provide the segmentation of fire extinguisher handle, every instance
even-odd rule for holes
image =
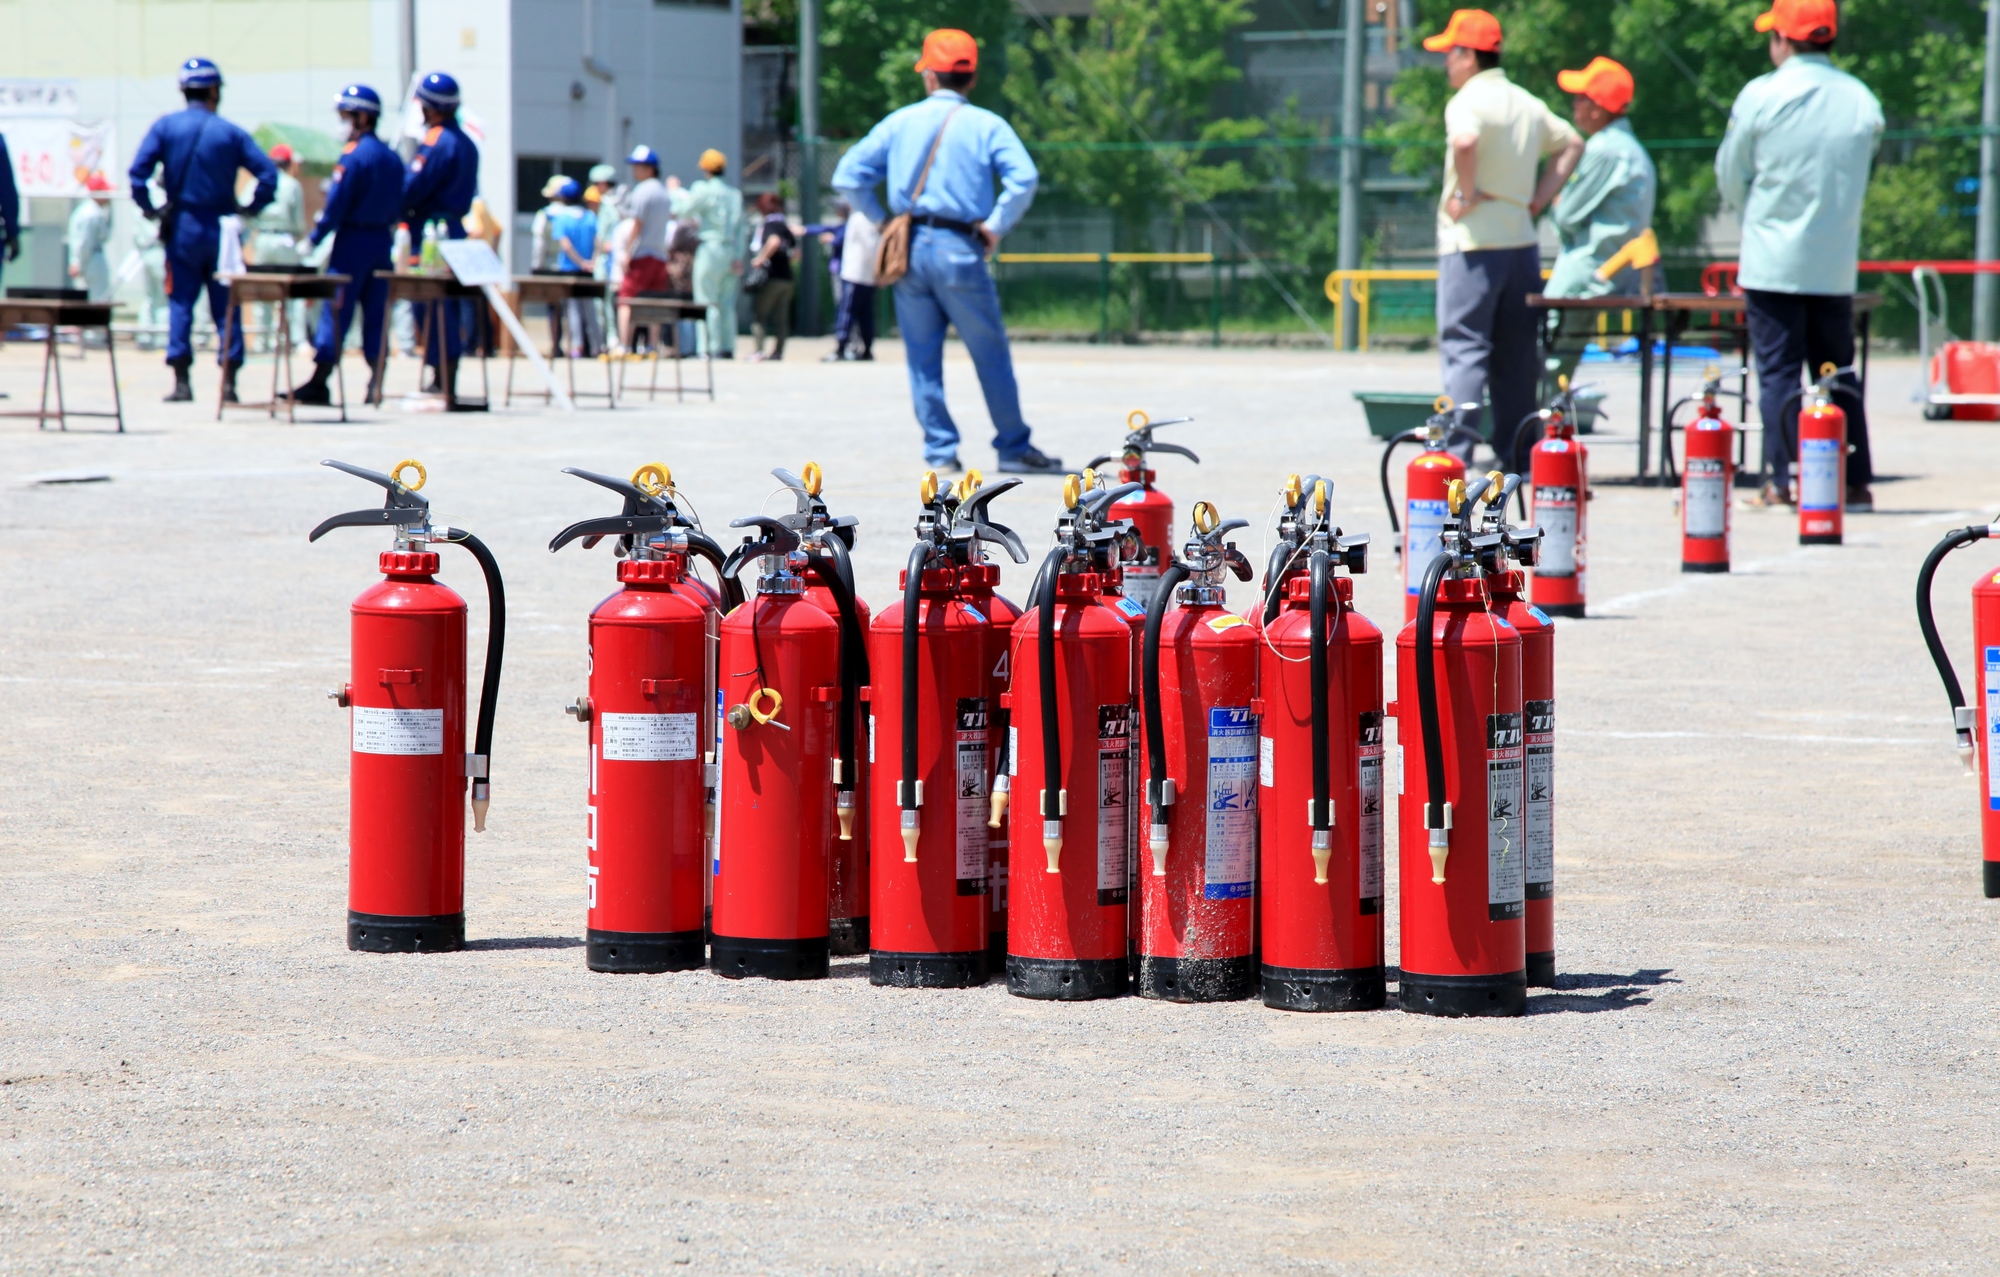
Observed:
[[[721,569],[724,579],[735,580],[744,563],[756,558],[789,554],[799,548],[800,538],[795,531],[779,520],[761,515],[733,520],[730,526],[734,528],[754,527],[764,532],[763,539],[748,537],[730,552]]]
[[[309,542],[315,542],[332,529],[345,527],[400,527],[424,524],[428,517],[428,510],[420,507],[386,507],[364,509],[333,516],[321,522],[309,535]]]
[[[638,515],[629,514],[583,520],[566,528],[551,541],[548,549],[553,553],[575,540],[587,538],[594,544],[596,539],[608,536],[641,536],[669,530],[673,525],[667,516],[654,514]]]
[[[1147,452],[1168,454],[1182,456],[1200,465],[1200,459],[1194,451],[1184,446],[1171,443],[1150,443],[1147,448]]]
[[[988,487],[981,487],[959,504],[953,519],[955,533],[1002,546],[1015,563],[1027,563],[1029,555],[1024,543],[1011,528],[989,521],[989,505],[994,498],[1021,485],[1021,479],[1010,478]]]

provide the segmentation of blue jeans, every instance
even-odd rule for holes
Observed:
[[[363,350],[372,373],[381,349],[388,282],[374,278],[374,272],[392,268],[392,242],[389,230],[355,228],[339,229],[326,267],[329,273],[349,276],[352,282],[341,288],[334,302],[322,308],[315,341],[315,361],[324,364],[337,363],[358,302],[363,316]]]
[[[166,233],[169,320],[166,364],[183,367],[192,364],[192,333],[195,307],[206,290],[210,312],[218,331],[218,362],[240,364],[245,356],[241,321],[226,325],[229,288],[214,278],[220,243],[220,229],[216,219],[181,210],[172,215],[174,224]]]
[[[983,245],[968,236],[941,227],[914,227],[909,273],[894,287],[895,311],[905,347],[915,411],[924,434],[926,462],[934,465],[955,458],[960,435],[946,405],[943,381],[943,351],[947,325],[956,328],[975,365],[994,428],[993,446],[1001,459],[1013,459],[1029,447],[1030,430],[1023,420],[996,288],[984,262]]]
[[[834,335],[838,346],[871,353],[875,334],[875,310],[876,286],[839,281],[836,276],[838,302]]]

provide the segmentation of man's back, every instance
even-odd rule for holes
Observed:
[[[1527,208],[1535,192],[1539,160],[1576,137],[1575,130],[1537,98],[1510,81],[1498,67],[1474,74],[1448,103],[1444,111],[1447,139],[1477,135],[1477,186],[1486,198],[1454,221],[1445,208],[1455,191],[1449,142],[1447,150],[1447,176],[1440,197],[1437,226],[1440,253],[1517,247],[1537,243],[1534,219]]]
[[[657,178],[649,177],[637,183],[624,197],[622,212],[636,223],[631,249],[632,256],[665,259],[667,255],[667,230],[672,217],[672,201],[664,185]]]
[[[145,137],[130,169],[135,201],[157,166],[167,198],[178,209],[211,216],[237,211],[235,184],[238,168],[247,168],[259,175],[259,188],[251,208],[259,212],[275,195],[278,171],[245,131],[212,111],[193,105],[157,119]],[[140,207],[151,207],[149,194]]]
[[[1005,236],[1027,211],[1039,181],[1035,166],[1013,129],[995,113],[967,104],[959,93],[943,90],[890,114],[842,158],[831,184],[874,221],[885,220],[873,191],[877,183],[886,183],[889,216],[907,212],[974,224],[995,219],[994,233]],[[934,142],[938,154],[913,205],[911,196]],[[997,198],[993,187],[997,177],[1003,188]]]
[[[1845,294],[1854,292],[1860,218],[1872,160],[1884,123],[1878,100],[1860,81],[1834,67],[1824,53],[1793,53],[1778,69],[1747,84],[1733,106],[1728,132],[1715,160],[1718,186],[1724,202],[1743,213],[1739,282],[1747,289],[1808,294]]]

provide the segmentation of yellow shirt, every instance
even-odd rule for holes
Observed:
[[[1579,139],[1579,134],[1540,100],[1509,81],[1498,67],[1475,74],[1445,106],[1447,153],[1437,221],[1439,254],[1536,245],[1538,238],[1528,204],[1533,195],[1540,160]],[[1450,148],[1450,138],[1477,136],[1477,187],[1486,197],[1457,222],[1449,218],[1445,207],[1457,188]]]

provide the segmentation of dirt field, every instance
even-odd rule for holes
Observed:
[[[720,401],[458,417],[367,411],[350,424],[292,424],[162,404],[155,358],[128,355],[129,435],[0,426],[0,1210],[0,1272],[996,1272],[1982,1273],[2000,1267],[1996,1064],[2000,904],[1980,898],[1976,787],[1953,759],[1947,709],[1911,616],[1916,567],[1945,530],[2000,509],[1994,426],[1922,422],[1909,399],[1914,363],[1879,360],[1873,386],[1879,513],[1852,517],[1847,546],[1799,548],[1789,516],[1739,510],[1732,576],[1682,576],[1672,492],[1608,483],[1632,470],[1633,393],[1621,373],[1594,457],[1590,620],[1559,622],[1558,985],[1512,1022],[1276,1013],[1260,1005],[1032,1004],[1004,991],[880,991],[854,959],[817,984],[589,974],[582,963],[584,738],[561,708],[583,685],[583,620],[614,583],[608,552],[544,549],[561,525],[612,507],[562,466],[620,472],[663,460],[715,531],[767,499],[769,466],[821,462],[834,509],[860,515],[863,596],[885,602],[908,547],[920,457],[897,349],[876,365],[822,365],[808,341],[784,364],[720,366]],[[469,838],[468,953],[381,958],[344,949],[347,722],[323,694],[346,676],[347,602],[371,582],[379,532],[304,539],[324,515],[379,502],[379,492],[315,464],[330,456],[380,468],[420,457],[439,516],[488,540],[506,572],[512,613],[488,833]],[[1370,441],[1349,391],[1432,388],[1435,357],[1032,346],[1019,351],[1024,400],[1043,446],[1078,463],[1115,446],[1128,408],[1198,416],[1172,435],[1205,458],[1159,465],[1183,512],[1202,497],[1261,526],[1287,470],[1333,474],[1343,521],[1381,545],[1358,606],[1392,630],[1401,611]],[[2000,553],[1963,551],[1939,577],[1940,618],[1970,684],[1967,587]],[[994,508],[1034,546],[1047,543],[1057,484],[1038,479]],[[972,464],[992,464],[971,366],[954,350],[949,376]],[[37,370],[19,346],[0,356],[0,384],[20,407]],[[484,614],[475,570],[463,555],[445,571]],[[64,367],[79,398],[100,385],[97,363]]]

